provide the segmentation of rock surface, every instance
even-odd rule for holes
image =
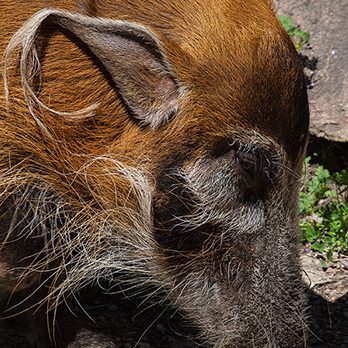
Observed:
[[[314,135],[336,141],[348,141],[348,17],[348,0],[335,1],[323,0],[275,0],[277,15],[288,15],[292,18],[295,25],[299,25],[301,29],[310,33],[310,46],[303,47],[302,54],[308,57],[314,71],[309,71],[311,82],[308,90],[311,110],[311,131]]]
[[[348,348],[348,257],[343,257],[331,264],[327,270],[323,269],[318,259],[305,254],[301,257],[303,272],[303,281],[308,285],[309,311],[310,334],[308,342],[310,348]]]
[[[348,269],[345,267],[348,262],[348,257],[344,257],[335,263],[329,263],[329,267],[325,270],[321,265],[318,258],[317,258],[304,254],[301,258],[303,273],[303,280],[309,289],[329,302],[333,303],[337,301],[338,299],[348,295]]]

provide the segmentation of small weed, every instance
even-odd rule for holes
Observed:
[[[289,36],[293,39],[297,52],[300,52],[304,44],[306,44],[309,40],[310,36],[308,32],[304,31],[297,26],[297,27],[293,26],[291,17],[285,15],[283,16],[278,16],[278,18],[287,32]]]
[[[310,252],[321,258],[321,263],[324,269],[328,267],[325,261],[332,261],[334,255],[348,254],[348,171],[344,169],[338,172],[332,173],[321,165],[317,166],[310,165],[311,157],[307,157],[305,161],[305,171],[303,187],[300,193],[299,201],[300,217],[301,217],[300,226],[302,234],[301,238],[305,246],[305,251]]]

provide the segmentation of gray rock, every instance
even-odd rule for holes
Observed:
[[[344,269],[348,270],[348,258],[340,260],[340,262],[342,265]]]
[[[293,18],[294,24],[298,24],[304,30],[310,33],[310,43],[311,49],[307,47],[302,48],[302,53],[311,57],[318,58],[317,69],[312,76],[313,88],[309,90],[309,95],[311,111],[311,131],[314,135],[336,141],[348,141],[348,19],[348,0],[342,0],[332,1],[328,0],[275,0],[276,7],[278,15],[288,15]]]
[[[317,258],[305,255],[301,255],[301,262],[302,268],[304,272],[303,275],[303,279],[304,283],[308,285],[310,288],[314,288],[317,285],[324,284],[328,282],[332,281],[332,279],[331,275],[324,271],[321,265],[319,260]]]

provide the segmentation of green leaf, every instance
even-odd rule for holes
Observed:
[[[344,254],[348,254],[348,171],[344,170],[334,173],[330,173],[325,167],[320,165],[315,167],[314,172],[310,169],[312,159],[308,156],[305,160],[305,168],[310,168],[304,173],[303,180],[303,186],[299,196],[299,211],[303,221],[300,221],[301,235],[301,240],[305,245],[312,242],[311,249],[319,253],[324,261],[332,258],[333,253]]]
[[[283,16],[278,16],[279,21],[280,21],[287,32],[292,28],[292,21],[291,17],[290,17],[286,15],[281,15]]]
[[[321,253],[323,253],[325,249],[325,244],[321,242],[316,242],[312,244],[311,248],[314,250],[316,250],[320,252]]]
[[[319,259],[321,265],[323,269],[326,269],[324,270],[328,269],[328,265],[326,263],[323,259]]]
[[[298,27],[293,26],[291,17],[285,15],[283,16],[279,16],[278,18],[281,23],[288,34],[293,40],[296,48],[298,52],[302,49],[303,44],[307,43],[309,40],[310,36],[308,32],[304,31]]]

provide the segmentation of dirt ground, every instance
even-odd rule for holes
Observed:
[[[324,271],[321,266],[319,260],[310,256],[302,255],[302,263],[304,274],[303,278],[308,287],[308,294],[310,307],[309,310],[309,319],[311,334],[309,341],[311,347],[315,348],[348,347],[348,258],[343,258]]]
[[[293,20],[293,25],[300,25],[301,29],[310,33],[309,45],[304,46],[301,52],[306,58],[306,71],[311,81],[308,92],[311,112],[311,131],[314,135],[337,141],[348,141],[348,38],[348,0],[274,0],[278,15],[289,15]]]

